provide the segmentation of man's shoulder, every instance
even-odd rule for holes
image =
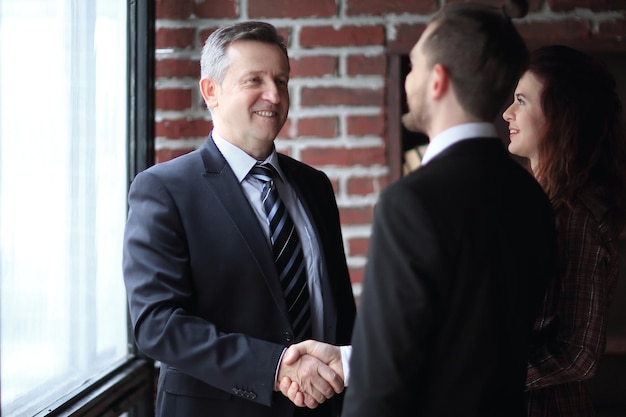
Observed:
[[[198,148],[182,154],[176,155],[172,158],[166,161],[160,162],[151,167],[156,170],[161,170],[165,171],[170,170],[175,170],[187,167],[192,167],[200,163],[202,163],[203,155],[206,151],[203,146]]]
[[[183,179],[188,178],[195,172],[199,175],[204,171],[204,165],[202,161],[200,149],[197,149],[163,162],[158,162],[139,173],[137,175],[135,179],[140,179],[148,177],[158,178],[163,182],[167,182],[179,178]]]
[[[302,175],[319,175],[324,172],[314,167],[285,154],[278,153],[278,159],[281,169],[286,172],[297,172]]]

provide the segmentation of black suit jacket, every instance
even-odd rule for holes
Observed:
[[[132,182],[129,194],[129,211],[124,240],[123,269],[135,339],[139,349],[148,356],[161,362],[157,399],[157,415],[162,417],[237,416],[291,416],[295,410],[293,404],[281,394],[273,391],[277,364],[284,347],[292,343],[293,334],[270,248],[254,213],[235,176],[210,137],[200,149],[170,161],[156,165],[139,174]],[[324,303],[324,341],[335,344],[349,344],[355,312],[355,305],[346,263],[337,207],[332,186],[325,174],[283,155],[279,155],[280,166],[302,202],[317,233],[327,274],[321,277]],[[320,416],[338,415],[338,405],[331,402],[315,412]]]
[[[549,276],[555,272],[556,258],[554,221],[550,203],[535,179],[510,158],[499,139],[486,138],[461,141],[448,148],[425,165],[385,189],[376,207],[372,236],[360,303],[354,331],[350,386],[346,390],[343,417],[386,417],[407,415],[449,417],[509,417],[525,415],[523,393],[526,371],[528,337]]]

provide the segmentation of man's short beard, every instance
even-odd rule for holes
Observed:
[[[404,127],[408,130],[412,132],[422,133],[426,134],[426,121],[424,115],[422,114],[419,116],[415,116],[409,112],[403,115],[401,120]]]

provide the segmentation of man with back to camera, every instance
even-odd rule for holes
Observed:
[[[519,17],[526,13],[509,3],[504,10],[472,3],[450,3],[434,16],[410,54],[411,70],[404,81],[409,111],[401,119],[407,129],[425,133],[431,139],[420,168],[385,188],[377,202],[362,292],[352,340],[353,350],[349,365],[350,376],[344,375],[338,347],[304,342],[293,347],[285,361],[295,360],[297,353],[312,352],[334,366],[339,374],[346,376],[346,394],[342,417],[443,416],[517,417],[525,415],[524,392],[529,336],[550,275],[557,273],[554,220],[549,200],[531,175],[510,158],[493,125],[528,61],[528,50],[508,16]],[[298,404],[303,406],[305,396],[286,378],[280,388]]]
[[[509,3],[503,10],[472,3],[447,4],[431,21],[410,54],[412,68],[405,81],[409,112],[402,119],[406,129],[423,132],[431,139],[420,168],[385,189],[377,205],[363,289],[352,341],[351,374],[342,417],[401,416],[407,409],[420,416],[508,417],[525,415],[524,390],[529,335],[549,277],[557,271],[554,219],[548,198],[530,174],[510,158],[492,123],[527,65],[528,50],[509,18],[526,14]]]

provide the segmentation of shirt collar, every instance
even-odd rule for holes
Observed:
[[[212,131],[211,136],[217,148],[222,154],[231,168],[240,183],[244,180],[252,168],[257,163],[270,163],[276,170],[279,174],[282,180],[284,181],[284,175],[278,163],[278,156],[274,147],[268,158],[263,161],[258,161],[241,149],[220,136],[217,132]]]
[[[467,123],[454,126],[443,131],[432,138],[422,158],[421,164],[423,165],[427,163],[447,148],[460,141],[474,138],[497,137],[497,133],[495,127],[492,123],[484,122],[476,122],[474,123]]]

